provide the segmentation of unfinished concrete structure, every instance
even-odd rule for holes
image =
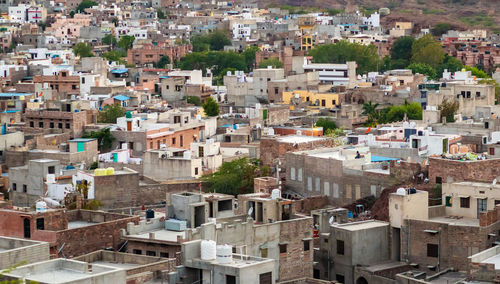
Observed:
[[[0,269],[5,269],[13,267],[22,263],[35,263],[41,261],[45,261],[50,259],[49,243],[45,242],[34,241],[15,238],[4,237],[0,237]]]
[[[198,227],[208,221],[209,213],[209,203],[205,201],[203,195],[199,193],[187,192],[183,192],[185,193],[173,194],[170,195],[170,202],[166,208],[166,215],[167,217],[186,221],[188,228],[193,228]]]

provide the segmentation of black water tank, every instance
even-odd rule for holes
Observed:
[[[154,218],[155,213],[154,210],[150,209],[147,209],[146,212],[146,218],[149,219]]]

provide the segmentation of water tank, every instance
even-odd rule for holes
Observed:
[[[115,171],[113,167],[108,167],[106,170],[106,175],[114,175],[115,173]]]
[[[396,194],[401,195],[406,195],[406,189],[402,188],[398,188],[396,192]]]
[[[105,176],[106,174],[106,169],[98,168],[94,170],[94,176]]]
[[[37,203],[36,201],[36,212],[45,212],[47,210],[47,206],[46,202],[42,201],[38,201]]]
[[[147,209],[146,212],[146,217],[147,219],[151,219],[154,218],[155,214],[154,210],[150,209]]]
[[[216,259],[216,242],[211,240],[202,240],[201,243],[201,259],[204,260],[212,260]]]
[[[231,263],[232,261],[232,247],[233,246],[225,244],[227,245],[219,245],[217,246],[216,259],[218,263],[224,264]]]
[[[271,199],[275,200],[276,199],[281,198],[281,191],[278,189],[273,189],[271,193]]]

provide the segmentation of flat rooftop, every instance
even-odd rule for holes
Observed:
[[[154,240],[161,241],[171,242],[176,243],[177,241],[177,237],[180,236],[181,238],[185,238],[185,232],[183,231],[180,232],[167,230],[165,229],[159,229],[161,230],[150,231],[138,234],[128,235],[125,237],[129,238],[142,239],[147,240],[151,240],[149,236],[149,233],[154,233],[155,235]]]
[[[277,141],[284,143],[306,143],[310,142],[319,141],[327,139],[328,138],[312,136],[292,135],[287,135],[289,136],[284,136],[277,138]]]
[[[435,222],[446,223],[451,225],[460,226],[479,226],[479,219],[465,218],[457,218],[454,216],[439,216],[437,217],[429,218],[429,221]]]
[[[85,221],[83,220],[77,220],[75,221],[69,221],[68,224],[68,229],[73,229],[85,227],[97,224],[100,224],[98,223]]]
[[[266,259],[237,254],[233,254],[232,261],[229,263],[225,264],[217,262],[217,260],[203,260],[199,258],[193,258],[192,264],[193,263],[196,268],[196,263],[200,264],[202,263],[225,267],[232,267],[239,268],[248,267],[257,264],[265,262],[271,262],[275,261],[271,259]]]
[[[350,231],[364,230],[368,229],[377,228],[381,227],[388,226],[388,223],[379,221],[375,221],[374,220],[370,221],[364,221],[360,222],[346,223],[333,226],[336,227]]]

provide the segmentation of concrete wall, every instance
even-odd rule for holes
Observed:
[[[4,135],[0,135],[0,151],[4,151],[9,148],[13,146],[22,146],[24,143],[24,133],[19,131],[20,132],[8,133]]]
[[[21,239],[4,237],[0,237],[0,269],[4,269],[18,265],[22,263],[33,263],[50,259],[49,243],[32,241]]]
[[[400,228],[403,224],[404,220],[409,219],[416,219],[427,220],[429,216],[428,215],[428,191],[419,191],[414,194],[399,195],[394,193],[390,194],[389,199],[389,216],[391,227]]]
[[[144,172],[146,176],[155,180],[162,181],[170,179],[187,178],[197,178],[201,176],[202,172],[202,160],[197,158],[186,159],[180,158],[169,158],[163,159],[159,158],[159,153],[155,151],[149,151],[145,153],[144,164]]]

